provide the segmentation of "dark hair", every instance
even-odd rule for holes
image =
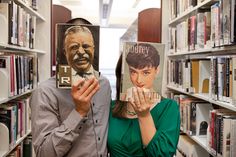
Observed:
[[[120,86],[122,82],[121,79],[122,81],[121,69],[122,71],[122,54],[121,54],[118,60],[115,71],[116,79],[116,96],[115,105],[113,109],[112,108],[112,112],[113,116],[118,117],[124,117],[124,111],[128,110],[127,109],[127,107],[126,102],[121,101],[119,100],[120,94]]]
[[[71,19],[65,23],[74,24],[85,24],[92,25],[92,23],[87,20],[83,18],[75,18]]]
[[[160,57],[158,52],[156,48],[150,44],[146,43],[137,43],[139,44],[135,44],[129,51],[126,57],[126,61],[128,65],[133,67],[137,69],[142,69],[145,67],[153,67],[157,68],[159,65],[160,61]],[[145,49],[148,48],[148,51],[143,51],[143,49]]]

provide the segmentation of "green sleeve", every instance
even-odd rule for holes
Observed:
[[[157,130],[154,136],[147,146],[144,148],[145,152],[148,157],[171,157],[175,154],[178,142],[180,130],[180,119],[179,108],[178,104],[174,101],[170,99],[166,101],[161,110],[155,111],[161,113],[152,113],[155,125]],[[154,117],[157,116],[158,118]]]

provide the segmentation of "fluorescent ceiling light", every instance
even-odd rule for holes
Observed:
[[[110,0],[103,0],[103,4],[109,4],[110,2]]]

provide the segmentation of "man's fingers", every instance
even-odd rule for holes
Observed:
[[[88,94],[87,98],[90,99],[91,99],[92,96],[100,89],[100,85],[98,83],[93,90]]]
[[[83,79],[79,80],[75,85],[72,85],[72,90],[71,88],[72,93],[77,93],[80,88],[81,90],[81,88],[85,82],[85,79]]]
[[[99,84],[97,79],[94,79],[93,82],[87,82],[91,84],[87,84],[89,85],[85,87],[88,87],[84,90],[83,94],[86,98],[89,94],[90,95],[91,92],[94,91]]]

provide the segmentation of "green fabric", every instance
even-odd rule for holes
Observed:
[[[113,117],[111,111],[110,112],[109,122],[108,143],[108,147],[111,157],[169,157],[174,155],[176,150],[179,137],[180,127],[180,119],[179,108],[178,104],[174,101],[170,99],[163,99],[160,103],[155,106],[151,111],[152,116],[157,130],[154,136],[147,146],[143,146],[142,142],[140,129],[139,126],[138,119],[133,119],[119,118]],[[111,107],[114,107],[115,100],[111,102]]]

